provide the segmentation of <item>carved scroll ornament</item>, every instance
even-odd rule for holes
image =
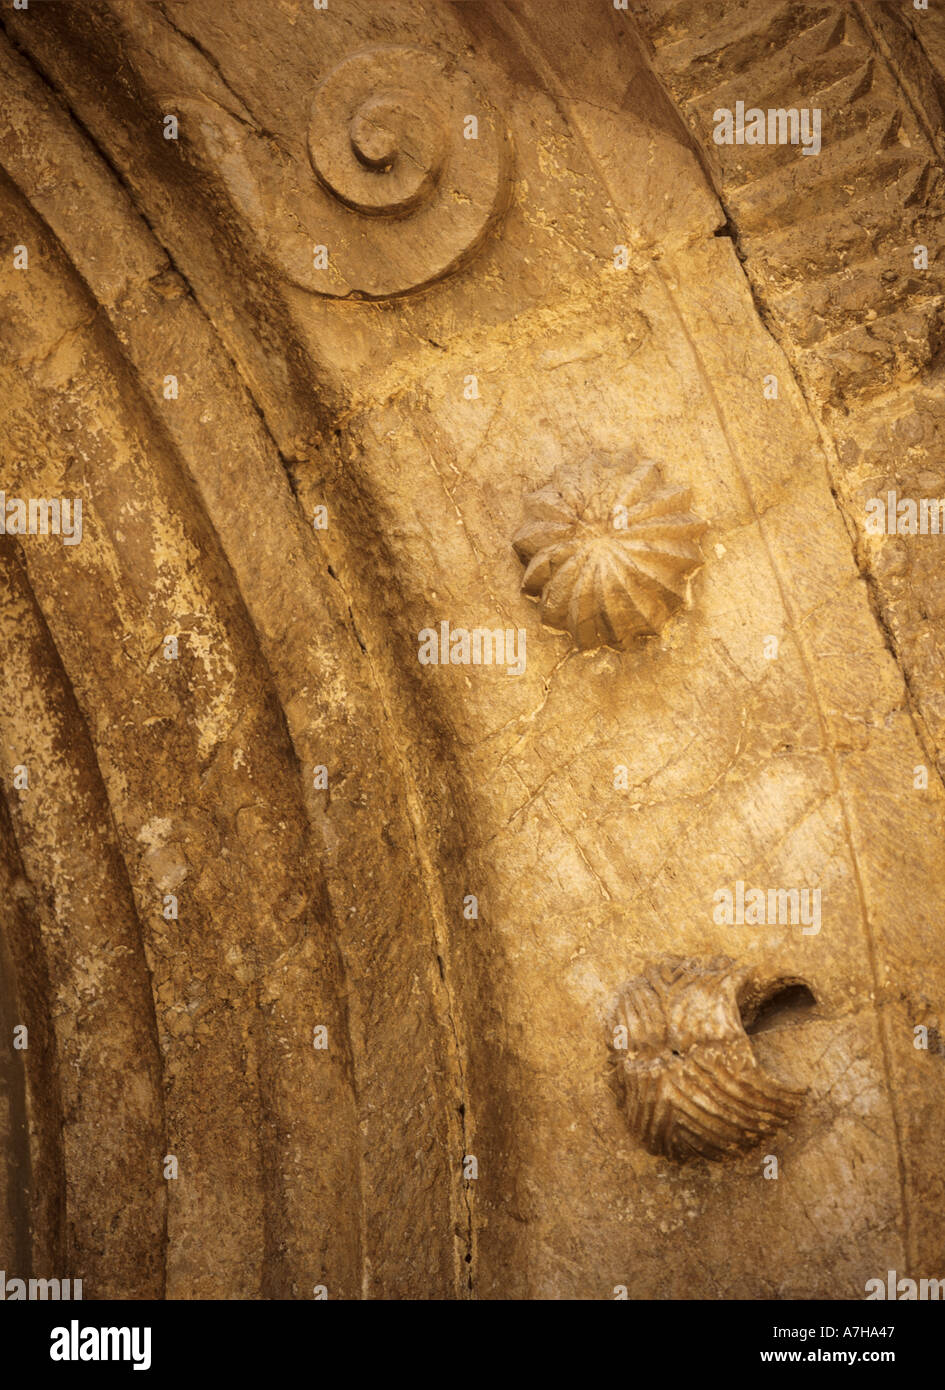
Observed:
[[[505,124],[473,79],[448,56],[417,46],[381,45],[352,54],[328,71],[314,87],[306,136],[310,162],[304,166],[220,107],[201,100],[177,100],[176,107],[192,118],[185,123],[244,224],[268,258],[294,284],[321,296],[384,299],[422,288],[456,270],[476,253],[490,228],[503,213],[510,193],[511,147]]]

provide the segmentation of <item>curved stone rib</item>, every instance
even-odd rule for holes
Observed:
[[[102,322],[87,330],[87,300],[32,214],[20,206],[15,215],[41,253],[29,281],[7,280],[11,296],[46,294],[51,334],[57,322],[75,324],[64,359],[54,347],[28,387],[22,373],[7,373],[13,438],[26,420],[42,421],[42,458],[68,459],[71,438],[94,440],[107,417],[114,432],[101,448],[86,447],[83,482],[85,534],[70,571],[62,556],[36,545],[27,554],[31,583],[88,723],[144,921],[165,1059],[169,1149],[178,1159],[181,1175],[169,1191],[168,1295],[286,1293],[324,1281],[341,1290],[357,1288],[357,1232],[344,1217],[352,1201],[350,1178],[354,1124],[336,961],[324,935],[325,901],[309,855],[292,754],[264,678],[236,678],[254,670],[258,651],[214,539],[178,476],[160,431],[143,435],[148,420],[114,339]],[[95,392],[67,393],[53,410],[49,397],[79,366]],[[7,456],[8,476],[25,492],[37,491],[36,473]],[[179,632],[183,659],[165,664],[161,636]],[[324,1024],[335,1046],[322,1056],[311,1047],[316,1024]],[[65,495],[69,479],[44,475],[42,486]],[[136,505],[130,517],[120,499],[131,478]],[[169,891],[180,903],[176,919],[161,913]],[[346,1237],[332,1236],[331,1220],[342,1219]]]
[[[442,954],[425,887],[428,882],[403,780],[384,726],[377,721],[381,672],[366,656],[340,580],[357,570],[325,537],[331,563],[321,554],[289,488],[288,468],[211,328],[134,208],[87,146],[74,141],[73,161],[111,210],[126,253],[122,279],[113,279],[113,262],[99,258],[62,193],[36,184],[31,150],[38,144],[51,148],[68,135],[44,110],[20,64],[10,62],[8,90],[31,115],[23,150],[9,148],[19,179],[50,221],[110,317],[141,380],[159,383],[166,368],[165,341],[185,342],[193,365],[180,400],[164,420],[185,469],[226,550],[279,696],[303,777],[309,818],[323,845],[341,952],[349,983],[347,1013],[355,1051],[361,1119],[365,1198],[361,1221],[364,1261],[360,1287],[365,1294],[396,1296],[408,1288],[430,1297],[465,1288],[470,1275],[464,1256],[471,1246],[467,1200],[457,1184],[454,1153],[469,1146],[457,1126],[458,1111],[471,1121],[452,1032],[458,1020],[435,997],[441,985],[435,956]],[[378,862],[367,885],[353,880],[350,867],[362,834],[366,799],[400,848]],[[408,1124],[428,1157],[423,1169],[404,1173],[392,1157],[398,1131]],[[419,1055],[436,1063],[415,1069],[402,1066],[397,1043],[405,1026],[418,1040]],[[329,797],[311,791],[311,768],[327,760],[333,780]],[[361,499],[334,498],[324,495],[339,533],[345,508],[361,509]],[[256,520],[248,529],[232,504],[235,484]],[[229,467],[235,429],[239,434],[244,470],[237,479]],[[407,1232],[425,1251],[421,1269],[407,1241]],[[374,984],[379,973],[389,984],[382,996]]]
[[[3,1145],[0,1181],[0,1257],[9,1279],[66,1270],[66,1182],[62,1137],[63,1115],[51,993],[36,907],[19,854],[9,813],[6,787],[0,797],[0,1021],[4,1028],[4,1059],[0,1066],[0,1141]],[[27,1051],[13,1049],[14,1027],[27,1026]]]
[[[154,1005],[134,900],[115,836],[110,810],[87,732],[57,654],[34,603],[12,540],[0,541],[0,630],[4,653],[0,666],[0,737],[3,785],[13,786],[13,763],[28,767],[30,790],[11,793],[11,816],[36,905],[52,999],[52,1039],[56,1047],[63,1118],[62,1141],[67,1176],[65,1276],[82,1278],[87,1295],[103,1298],[152,1298],[163,1296],[166,1190],[160,1161],[166,1148],[160,1061]],[[63,1023],[75,1012],[77,1026],[67,1030]],[[34,1043],[41,1023],[33,1020]]]

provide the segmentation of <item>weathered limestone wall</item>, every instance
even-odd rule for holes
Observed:
[[[3,15],[0,103],[0,485],[10,497],[82,497],[82,543],[31,534],[0,539],[1,1025],[29,1021],[29,1047],[0,1064],[1,1260],[46,1272],[85,1278],[87,1297],[577,1298],[854,1297],[887,1269],[936,1277],[944,1216],[941,914],[945,908],[939,536],[871,537],[863,519],[871,495],[945,495],[936,445],[941,431],[941,20],[901,21],[887,5],[590,3],[329,0],[329,7],[110,0],[94,9]],[[822,151],[714,144],[714,111],[736,103],[823,108]],[[807,922],[726,922],[718,899],[737,884],[818,895]],[[514,634],[504,661],[476,665],[460,643],[442,664],[442,627]]]

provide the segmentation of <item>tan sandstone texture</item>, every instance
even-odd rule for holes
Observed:
[[[326,0],[122,0],[37,4],[0,14],[0,1266],[12,1275],[82,1278],[85,1298],[580,1299],[861,1298],[871,1277],[945,1277],[945,521],[936,502],[945,497],[945,16],[902,3],[795,0]]]

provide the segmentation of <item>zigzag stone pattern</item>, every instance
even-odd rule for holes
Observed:
[[[803,1093],[773,1080],[760,1069],[738,1009],[749,987],[749,973],[724,956],[707,960],[667,957],[651,965],[623,991],[615,1013],[613,1046],[629,1127],[648,1151],[680,1161],[700,1157],[716,1160],[750,1151],[796,1115]]]
[[[945,14],[896,5],[791,3],[760,7],[733,0],[714,6],[694,0],[638,0],[635,16],[653,44],[655,66],[677,102],[710,169],[731,236],[763,319],[787,357],[823,430],[835,499],[842,510],[878,621],[906,677],[911,707],[927,747],[927,761],[945,775],[945,710],[939,676],[945,657],[945,599],[938,537],[912,534],[905,528],[876,536],[865,525],[870,498],[945,498],[945,471],[942,467],[945,253]],[[740,101],[757,108],[822,108],[822,147],[817,157],[804,157],[797,145],[714,144],[713,114]]]
[[[715,168],[717,187],[736,234],[747,272],[775,327],[796,346],[800,371],[821,399],[838,405],[888,389],[892,382],[920,374],[942,343],[945,284],[943,178],[933,133],[940,110],[925,115],[912,105],[864,16],[862,6],[795,2],[761,6],[735,0],[657,3],[641,0],[636,11],[655,49],[656,66]],[[797,144],[714,144],[714,111],[734,108],[738,100],[748,108],[821,108],[823,124],[822,149],[816,157],[803,157]],[[912,263],[916,244],[929,247],[929,269],[917,270]]]

